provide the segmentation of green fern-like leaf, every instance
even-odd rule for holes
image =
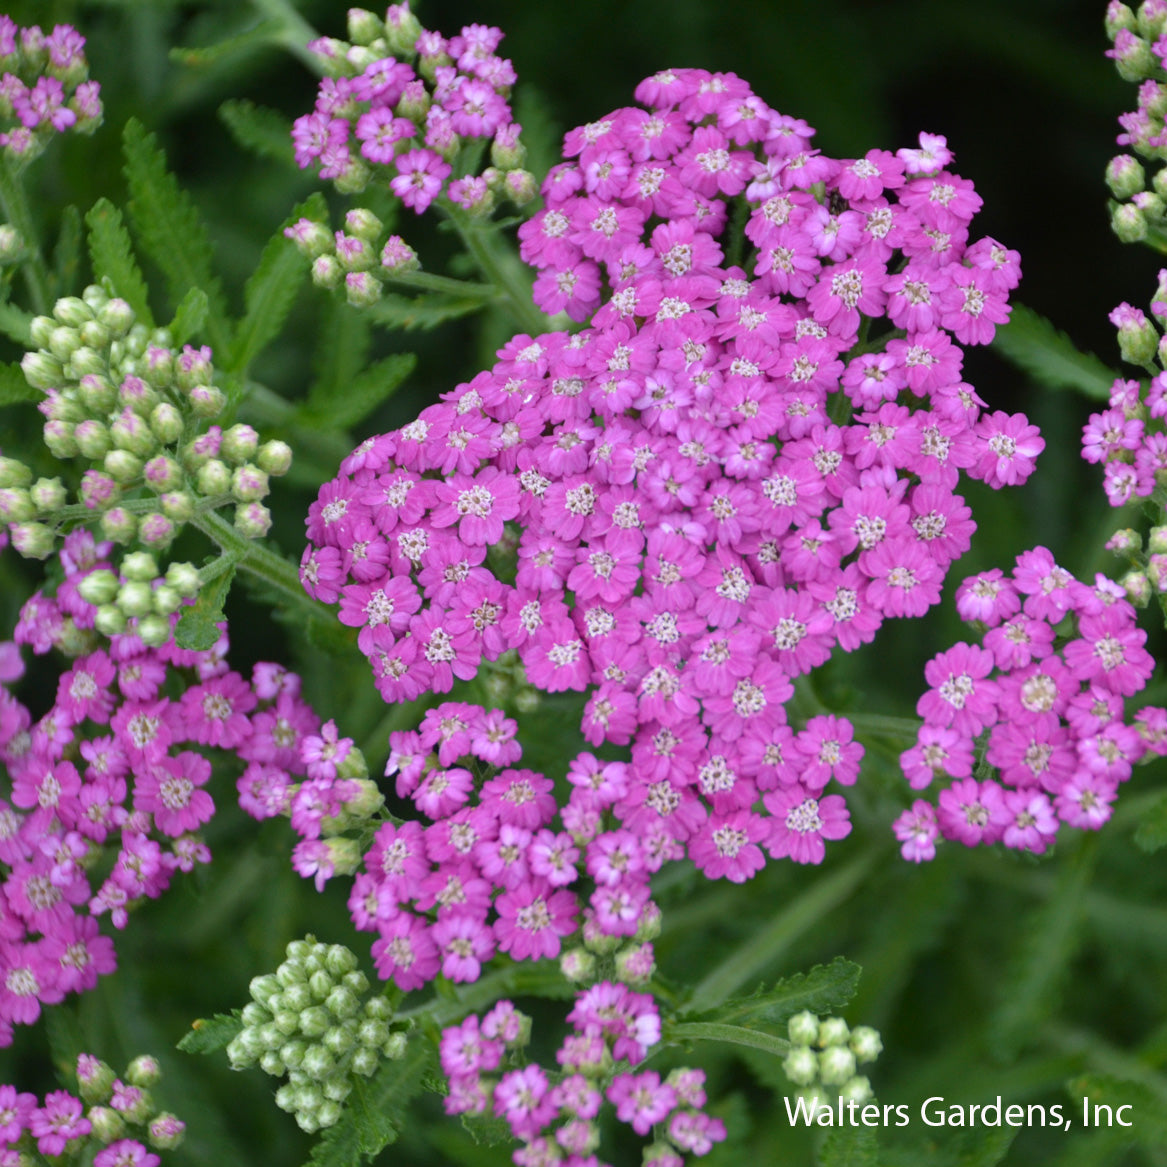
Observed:
[[[205,326],[209,312],[209,304],[206,294],[201,288],[192,287],[177,307],[174,317],[169,327],[173,340],[173,345],[176,349],[181,347],[199,334]]]
[[[248,280],[244,291],[245,313],[237,328],[232,346],[225,364],[227,370],[240,377],[244,376],[252,361],[280,332],[307,273],[307,265],[291,241],[284,236],[283,228],[303,218],[322,220],[327,217],[327,208],[322,195],[317,193],[295,208],[287,221],[266,244],[258,265]]]
[[[31,324],[33,315],[8,302],[0,302],[0,332],[24,348],[31,348]]]
[[[391,293],[384,296],[373,305],[363,310],[380,324],[406,331],[432,329],[450,320],[456,319],[482,309],[484,301],[480,298],[455,296],[438,293],[408,297]]]
[[[199,651],[205,651],[213,647],[218,641],[220,634],[217,624],[225,619],[223,607],[230,589],[234,571],[234,567],[204,584],[195,603],[185,609],[175,628],[175,642],[179,647]]]
[[[221,105],[218,112],[221,119],[237,142],[246,149],[260,156],[295,166],[294,153],[291,136],[291,121],[276,110],[261,106],[247,100],[228,100]]]
[[[1008,324],[997,327],[992,347],[1011,363],[1048,388],[1073,390],[1096,400],[1108,400],[1115,375],[1097,356],[1079,351],[1071,340],[1048,320],[1022,304],[1014,304]]]
[[[324,1131],[309,1160],[308,1167],[358,1167],[362,1160],[370,1160],[397,1138],[399,1129],[404,1125],[406,1105],[425,1088],[426,1078],[434,1063],[433,1049],[423,1040],[413,1040],[401,1060],[385,1063],[368,1082],[358,1081],[338,1123]]]
[[[879,1145],[875,1130],[861,1127],[851,1128],[845,1127],[831,1130],[827,1135],[817,1156],[818,1167],[879,1167]]]
[[[79,276],[82,231],[80,214],[75,206],[69,205],[64,210],[52,258],[53,280],[54,293],[58,298],[69,294],[76,288]]]
[[[862,971],[859,966],[841,957],[836,957],[829,965],[817,965],[806,973],[798,973],[782,979],[772,986],[760,989],[752,995],[730,999],[718,1008],[702,1014],[702,1020],[725,1022],[746,1026],[763,1025],[771,1029],[784,1025],[793,1014],[806,1010],[822,1015],[837,1012],[846,1007],[856,992]]]
[[[12,363],[0,363],[0,407],[38,400],[43,396],[40,390],[33,388],[28,382],[20,366]]]
[[[109,278],[117,295],[129,303],[139,321],[153,328],[153,321],[148,302],[148,289],[134,254],[132,242],[119,209],[105,198],[98,200],[86,215],[85,220],[88,231],[88,245],[92,268],[96,279]]]
[[[341,301],[329,299],[326,304],[314,365],[315,377],[309,391],[309,402],[337,399],[367,365],[371,344],[371,324],[367,315],[357,311]]]
[[[189,194],[181,188],[168,168],[166,157],[153,134],[149,134],[135,118],[126,123],[123,139],[126,177],[131,197],[128,208],[132,224],[145,251],[157,264],[166,280],[172,301],[176,304],[195,286],[206,292],[209,308],[206,332],[214,349],[218,353],[227,352],[230,342],[230,330],[223,291],[212,267],[212,249],[206,229]]]
[[[333,391],[327,399],[320,395],[310,396],[301,415],[301,421],[305,424],[347,429],[361,421],[392,395],[415,368],[417,357],[411,353],[393,355],[379,360],[340,391]]]
[[[205,68],[217,65],[234,56],[279,44],[284,26],[277,20],[262,20],[207,46],[175,47],[170,50],[171,59],[188,67]]]
[[[190,1054],[209,1054],[226,1047],[243,1029],[240,1010],[236,1009],[229,1014],[216,1014],[209,1018],[196,1020],[192,1025],[191,1029],[177,1044],[177,1049]]]

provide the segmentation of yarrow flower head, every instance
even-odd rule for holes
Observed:
[[[957,489],[962,471],[995,487],[1025,481],[1043,442],[1024,418],[989,412],[961,375],[962,345],[987,342],[1020,275],[1015,252],[968,233],[981,199],[955,174],[944,139],[925,137],[918,149],[835,161],[810,148],[811,129],[769,109],[736,77],[686,69],[661,72],[637,88],[639,102],[572,131],[543,189],[545,207],[520,229],[522,257],[536,269],[535,302],[584,323],[581,331],[514,336],[495,364],[396,431],[363,443],[310,508],[301,578],[312,596],[340,604],[387,702],[443,693],[516,655],[535,691],[583,694],[582,733],[591,746],[626,747],[632,762],[609,806],[625,831],[668,841],[657,854],[687,853],[711,878],[747,879],[764,864],[763,850],[811,863],[850,828],[843,797],[822,788],[855,781],[862,751],[844,717],[788,725],[793,679],[872,639],[885,619],[918,615],[937,602],[948,566],[966,550],[975,524]],[[405,794],[434,819],[475,812],[471,771],[447,763],[400,770]],[[538,885],[500,895],[508,914],[547,921],[531,951],[542,952],[561,921],[553,893]],[[726,260],[728,200],[747,200],[745,267]],[[395,939],[417,969],[434,967],[435,956],[410,929]],[[593,909],[607,922],[636,910],[609,895]],[[500,827],[539,832],[549,820],[511,821],[499,811]],[[581,805],[562,822],[577,837],[590,809]]]
[[[99,83],[88,79],[88,65],[84,53],[85,38],[69,25],[57,25],[47,35],[37,26],[20,27],[10,16],[0,14],[0,59],[5,64],[0,75],[0,89],[4,96],[0,118],[0,147],[7,158],[21,166],[41,153],[53,135],[71,130],[90,134],[101,124],[102,112]]]
[[[533,180],[519,169],[525,155],[507,98],[516,78],[511,62],[495,54],[503,35],[498,29],[472,25],[451,39],[421,27],[405,2],[391,6],[383,20],[361,9],[349,10],[350,43],[326,37],[308,45],[326,70],[313,112],[296,119],[292,134],[297,165],[316,169],[345,193],[357,193],[380,177],[403,204],[420,215],[442,194],[471,214],[489,214],[496,196],[524,202],[533,192]],[[463,175],[448,183],[463,142],[489,142],[491,166],[482,176]]]
[[[1020,555],[1011,578],[996,570],[965,581],[957,593],[962,618],[984,627],[983,646],[961,643],[937,655],[924,670],[930,687],[917,704],[922,721],[917,745],[902,754],[902,768],[914,790],[939,785],[937,802],[918,799],[893,825],[905,858],[917,862],[933,859],[940,838],[973,845],[1001,842],[1007,847],[1041,854],[1052,845],[1062,826],[1096,830],[1108,819],[1119,788],[1145,756],[1167,753],[1167,712],[1148,706],[1127,720],[1123,702],[1145,687],[1154,665],[1123,589],[1100,575],[1091,587],[1060,567],[1046,548],[1038,548]],[[977,750],[997,773],[979,780],[971,769]]]

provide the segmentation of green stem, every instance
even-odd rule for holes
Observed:
[[[300,583],[298,570],[295,565],[267,548],[262,542],[248,539],[213,510],[196,515],[191,523],[218,545],[224,555],[233,560],[236,566],[261,580],[277,591],[293,605],[316,618],[332,621],[336,618],[334,608],[308,596]]]
[[[514,255],[499,247],[497,229],[474,219],[450,200],[443,200],[442,207],[483,274],[502,294],[520,327],[533,337],[546,332],[551,325],[550,319],[535,306],[531,297],[531,283],[527,276],[526,269],[519,266]]]
[[[30,254],[22,263],[34,312],[43,315],[51,310],[50,296],[46,272],[34,220],[27,201],[24,188],[11,162],[6,159],[0,159],[0,205],[9,224],[18,231]]]

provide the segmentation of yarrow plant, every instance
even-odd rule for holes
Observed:
[[[286,49],[315,75],[285,112],[229,99],[220,121],[273,170],[216,199],[212,231],[147,128],[131,117],[121,133],[125,205],[103,196],[53,218],[51,190],[76,183],[104,113],[78,31],[0,21],[0,333],[18,349],[0,364],[0,610],[0,1042],[19,1059],[0,1092],[0,1167],[68,1159],[104,1167],[158,1167],[185,1127],[153,1103],[160,1062],[138,1057],[120,1077],[92,1052],[148,1030],[220,1060],[186,1064],[202,1118],[221,1102],[232,1122],[191,1133],[198,1160],[303,1162],[306,1135],[316,1167],[355,1167],[397,1140],[410,1163],[511,1161],[521,1167],[677,1167],[707,1155],[823,1163],[968,1159],[973,1132],[887,1131],[896,1089],[970,1090],[952,1066],[986,1049],[1046,1114],[1063,1088],[1120,1114],[1165,1090],[1148,1049],[1125,1050],[1132,1023],[1090,1029],[1129,972],[1115,956],[1155,930],[1156,869],[1135,866],[1123,830],[1148,851],[1167,844],[1167,806],[1149,765],[1167,752],[1167,713],[1139,608],[1167,595],[1166,275],[1147,312],[1124,302],[1110,316],[1133,377],[1117,376],[1013,298],[1021,256],[977,227],[983,200],[940,134],[846,158],[827,155],[808,122],[776,110],[735,73],[688,66],[652,73],[623,105],[554,138],[549,103],[522,93],[500,29],[470,22],[452,37],[425,26],[406,3],[349,11],[344,40],[321,34],[286,0],[249,0],[225,44],[205,44],[211,17],[169,61],[242,83],[252,49]],[[1060,444],[965,378],[966,349],[991,345],[1040,381],[1094,395],[1082,447],[1111,506],[1143,505],[1108,542],[1130,569],[1118,582],[1076,563],[1054,524],[1026,551],[1007,499]],[[1167,250],[1165,151],[1167,0],[1107,8],[1114,62],[1141,89],[1107,176],[1117,235]],[[86,29],[91,52],[158,42],[152,15],[121,5]],[[948,587],[970,634],[938,652],[933,614]],[[434,367],[389,401],[420,363],[401,337],[459,321],[424,353]],[[203,82],[180,98],[159,79],[157,110],[201,108]],[[248,985],[242,1008],[192,1021],[197,1010]],[[1087,975],[1064,975],[1084,942],[1106,945]],[[864,1016],[908,1044],[874,1074],[883,1041]],[[277,1080],[270,1122],[255,1067]],[[251,250],[250,229],[267,217],[267,244]],[[106,90],[120,119],[130,89]],[[950,574],[977,538],[975,566]],[[1118,887],[1136,869],[1141,901]],[[33,1066],[40,1026],[51,1057]]]

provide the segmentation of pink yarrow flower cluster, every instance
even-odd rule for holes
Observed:
[[[134,905],[165,892],[175,874],[211,860],[200,831],[215,812],[208,786],[214,757],[237,756],[253,771],[303,774],[299,739],[319,728],[318,720],[296,695],[299,681],[275,666],[258,664],[250,681],[228,667],[226,633],[213,649],[198,654],[173,645],[150,649],[131,631],[100,646],[92,629],[95,609],[80,596],[79,585],[93,571],[110,569],[111,544],[97,544],[86,530],[67,535],[60,558],[65,576],[52,597],[38,592],[24,605],[12,644],[0,646],[0,856],[0,1045],[10,1044],[13,1025],[34,1023],[43,1006],[91,988],[117,965],[113,941],[98,930],[103,915],[122,930]],[[17,644],[42,654],[57,646],[71,651],[73,659],[60,674],[53,706],[37,719],[10,689],[23,671]]]
[[[534,687],[587,694],[582,730],[590,744],[629,747],[633,779],[624,824],[660,823],[710,875],[744,878],[760,865],[758,846],[810,863],[849,828],[841,795],[820,796],[827,782],[854,783],[862,750],[845,718],[821,717],[798,729],[785,714],[794,678],[873,639],[885,618],[916,616],[938,601],[947,566],[967,548],[975,524],[957,489],[961,470],[995,487],[1025,481],[1043,441],[1022,416],[989,411],[961,376],[961,344],[987,341],[1019,274],[1016,254],[987,238],[969,242],[969,223],[981,202],[969,183],[944,169],[951,157],[942,139],[924,135],[919,148],[836,162],[810,148],[810,127],[766,108],[737,77],[680,69],[651,77],[636,93],[647,109],[624,109],[567,135],[567,161],[546,180],[547,208],[521,229],[524,257],[541,271],[535,294],[544,308],[592,320],[581,332],[514,337],[493,366],[398,430],[362,443],[310,508],[301,577],[310,595],[340,604],[387,702],[446,692],[507,652],[516,650]],[[744,267],[726,261],[727,201],[743,194],[751,205]],[[754,810],[760,800],[785,836]]]
[[[705,1114],[704,1072],[685,1068],[672,1071],[664,1080],[655,1071],[612,1070],[614,1061],[637,1067],[660,1036],[660,1021],[653,997],[604,980],[580,992],[568,1017],[570,1029],[556,1053],[558,1069],[550,1073],[535,1062],[501,1072],[504,1055],[518,1052],[528,1039],[530,1022],[504,999],[482,1018],[473,1015],[443,1031],[440,1048],[441,1064],[450,1084],[445,1103],[448,1114],[494,1115],[505,1120],[522,1145],[511,1157],[518,1167],[561,1164],[565,1167],[601,1167],[594,1153],[600,1142],[599,1121],[606,1101],[614,1109],[616,1119],[643,1137],[655,1130],[659,1137],[645,1152],[645,1163],[681,1167],[684,1155],[703,1156],[726,1137],[724,1123]]]
[[[317,167],[322,178],[334,180],[340,189],[350,192],[362,189],[372,176],[383,175],[393,193],[420,215],[443,191],[465,208],[475,208],[486,196],[486,181],[466,175],[446,185],[452,173],[451,161],[463,140],[483,139],[493,144],[498,165],[517,164],[519,127],[513,123],[507,97],[516,77],[510,61],[495,55],[503,35],[499,29],[471,24],[450,40],[420,27],[405,3],[390,6],[379,37],[355,46],[327,38],[309,44],[330,74],[321,83],[314,111],[297,119],[292,130],[296,161],[302,168]]]
[[[0,13],[0,111],[0,147],[8,158],[25,161],[39,153],[50,136],[72,129],[89,134],[103,118],[99,83],[88,80],[88,67],[84,54],[85,39],[71,25],[57,25],[46,35],[38,25],[22,27],[8,16]]]
[[[1083,429],[1082,458],[1103,467],[1104,489],[1111,507],[1121,507],[1134,500],[1149,497],[1167,469],[1167,433],[1162,422],[1167,415],[1167,373],[1159,372],[1144,391],[1140,381],[1117,379],[1113,384],[1108,408],[1091,415]],[[1141,312],[1124,304],[1115,314],[1126,320],[1134,313],[1146,320]],[[1160,278],[1167,279],[1167,270]]]
[[[1167,710],[1148,706],[1127,719],[1124,701],[1144,689],[1154,664],[1122,587],[1100,575],[1091,587],[1058,566],[1049,550],[1040,547],[1019,556],[1011,577],[995,569],[965,580],[956,594],[960,617],[985,629],[981,645],[960,643],[934,657],[924,672],[930,687],[917,704],[922,723],[917,744],[902,755],[902,768],[913,790],[940,784],[937,805],[919,799],[894,824],[904,857],[917,862],[931,859],[940,836],[970,846],[995,843],[1039,854],[1051,847],[1062,826],[1098,830],[1109,818],[1119,788],[1145,754],[1167,755]],[[974,758],[982,751],[997,775],[980,781],[974,774]]]

